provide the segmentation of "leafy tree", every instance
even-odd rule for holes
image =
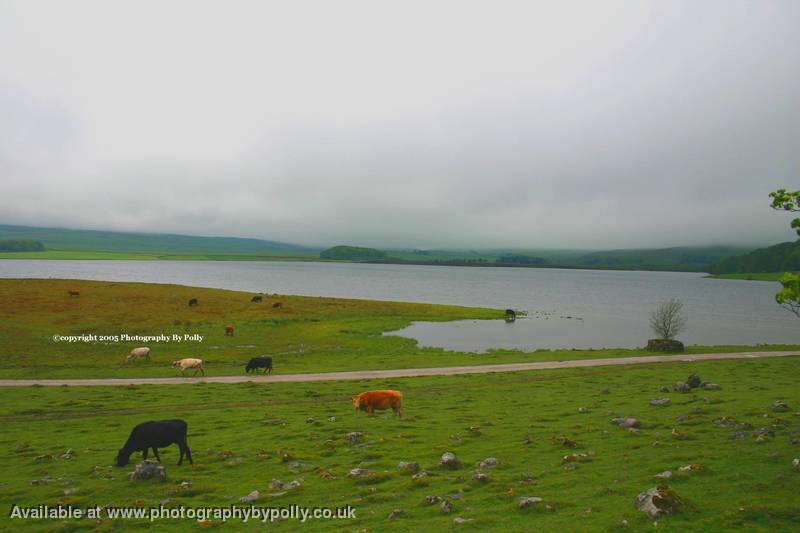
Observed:
[[[683,303],[675,297],[657,306],[656,310],[650,313],[650,324],[652,329],[661,339],[668,340],[674,339],[678,334],[684,330],[687,324],[687,317],[683,307]]]
[[[800,318],[800,275],[796,274],[788,273],[781,278],[780,282],[783,288],[775,297],[777,302]],[[783,188],[769,194],[772,199],[771,208],[778,210],[782,210],[792,212],[800,212],[800,191],[788,192]],[[800,236],[800,217],[792,219],[791,226]]]

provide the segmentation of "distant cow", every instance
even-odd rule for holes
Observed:
[[[514,310],[512,309],[506,309],[505,312],[505,317],[507,321],[512,321],[516,320],[516,314]]]
[[[149,347],[136,347],[138,348],[133,348],[127,357],[127,361],[134,361],[142,359],[146,359],[150,360],[150,353],[151,351]]]
[[[146,461],[148,454],[148,450],[151,448],[156,458],[160,463],[158,448],[163,448],[175,444],[179,445],[180,453],[178,465],[181,465],[185,454],[190,464],[194,464],[187,443],[187,435],[188,425],[184,420],[176,419],[159,421],[148,421],[135,426],[125,444],[118,452],[116,459],[116,465],[121,467],[128,464],[132,453],[140,451]]]
[[[185,371],[189,369],[194,369],[195,371],[193,375],[196,376],[198,371],[204,376],[204,360],[197,358],[185,358],[179,360],[173,361],[171,367],[180,369],[182,375],[185,375]]]
[[[245,369],[247,373],[254,371],[259,368],[264,368],[264,374],[272,374],[272,358],[269,356],[258,356],[260,357],[255,357],[250,360]]]
[[[68,295],[71,297],[79,297],[80,295],[79,291],[75,290],[68,290]]]
[[[403,411],[402,408],[403,396],[401,392],[393,390],[377,390],[363,392],[351,398],[354,408],[362,411],[366,411],[371,417],[375,410],[385,410],[391,408],[395,414],[402,418]]]
[[[188,306],[194,306],[198,305],[198,300],[195,298],[191,298],[188,302]]]
[[[283,302],[281,301],[276,301],[276,302],[272,304],[272,308],[282,308],[283,306]]]
[[[262,296],[253,296],[251,300],[251,303],[262,302]]]
[[[234,327],[231,325],[226,325],[225,328],[225,335],[228,336],[233,336],[234,334]]]

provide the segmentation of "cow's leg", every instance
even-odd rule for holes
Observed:
[[[161,462],[160,456],[159,455],[158,450],[155,446],[152,448],[155,456],[158,462]]]
[[[181,449],[181,460],[178,464],[180,465],[185,453],[185,455],[188,460],[190,464],[193,464],[193,459],[192,461],[191,453],[185,438],[178,443]]]
[[[178,466],[182,465],[183,457],[184,459],[185,449],[185,444],[183,441],[179,440],[177,443],[179,447],[179,457]]]
[[[201,366],[199,370],[200,370],[201,375],[205,376],[204,375],[204,368]]]
[[[142,453],[143,457],[143,460],[147,460],[148,454],[148,448],[145,448]]]

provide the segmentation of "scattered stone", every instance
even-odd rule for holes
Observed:
[[[585,407],[579,407],[578,410],[579,413],[587,413],[590,411]]]
[[[191,483],[187,481],[182,481],[180,484],[180,488],[183,489],[187,489],[191,487]]]
[[[724,416],[712,422],[720,427],[727,428],[732,428],[737,427],[740,425],[735,419],[731,417]]]
[[[487,482],[489,481],[489,477],[485,473],[478,471],[473,474],[472,479],[481,482]]]
[[[454,524],[459,525],[467,523],[472,521],[475,520],[471,518],[467,519],[461,517],[457,517],[453,519]]]
[[[145,480],[153,478],[157,478],[162,483],[167,480],[166,472],[164,466],[155,461],[147,460],[137,464],[134,471],[128,474],[128,479],[132,481],[137,480]]]
[[[454,509],[454,507],[452,503],[447,500],[443,500],[439,508],[441,512],[447,514],[451,513]]]
[[[59,456],[63,459],[72,459],[75,455],[75,451],[71,448],[70,448],[64,453]]]
[[[663,386],[659,388],[659,392],[666,393],[670,392],[670,388],[666,386]]]
[[[354,468],[349,471],[347,476],[350,477],[365,477],[370,475],[371,473],[370,471],[365,469],[359,468]]]
[[[247,503],[252,502],[260,498],[260,492],[257,490],[255,490],[253,491],[247,495],[239,499],[240,503]]]
[[[480,462],[479,467],[483,469],[486,468],[491,468],[496,466],[500,463],[499,460],[493,457],[490,457]]]
[[[677,422],[682,422],[688,419],[689,417],[689,415],[681,415],[675,418]]]
[[[684,501],[673,491],[665,486],[660,486],[648,490],[638,495],[635,501],[637,509],[647,514],[652,518],[657,518],[663,516],[672,514],[677,511]]]
[[[327,419],[331,422],[336,422],[337,419],[336,416],[332,416]]]
[[[800,470],[800,458],[796,458],[792,460],[792,465],[795,470]]]
[[[55,480],[53,480],[50,476],[45,476],[44,478],[31,480],[30,483],[32,485],[44,485],[50,483]]]
[[[433,495],[429,495],[425,497],[425,503],[429,505],[433,505],[441,501],[441,497],[439,496]]]
[[[670,479],[673,475],[671,471],[667,470],[668,471],[665,471],[655,475],[654,477],[660,479]]]
[[[692,409],[692,413],[697,414],[702,412],[702,408],[698,406],[694,406]]]
[[[518,504],[519,509],[530,507],[542,503],[542,498],[538,497],[520,497]]]
[[[428,475],[426,471],[422,470],[417,473],[413,475],[411,479],[414,481],[418,481],[423,479],[424,478]]]
[[[450,438],[452,441],[457,443],[461,441],[461,437],[458,435],[451,435]]]
[[[673,387],[674,392],[683,393],[690,392],[691,388],[687,383],[683,382],[677,382]]]
[[[447,452],[442,455],[440,460],[439,465],[443,467],[453,469],[458,468],[460,462],[457,458],[455,454],[451,452]]]
[[[475,426],[470,426],[468,429],[468,430],[472,435],[476,436],[480,436],[482,433],[479,427]]]
[[[277,479],[273,479],[269,486],[269,490],[290,490],[295,489],[301,486],[303,480],[301,478],[287,483],[283,483],[282,481]]]
[[[708,390],[719,390],[721,389],[720,385],[719,385],[715,383],[704,383],[703,385],[703,389]]]
[[[313,417],[308,417],[305,422],[309,424],[313,424],[316,423],[316,419]]]
[[[660,398],[656,399],[650,400],[650,405],[657,406],[665,406],[669,404],[671,399],[667,398]]]
[[[262,421],[262,424],[266,425],[270,425],[274,426],[283,424],[283,421],[280,419],[266,419]]]
[[[757,443],[761,443],[766,442],[770,440],[774,437],[774,432],[769,428],[764,427],[756,429],[754,432],[756,439],[755,439]]]
[[[748,434],[747,432],[739,431],[738,432],[734,432],[732,433],[730,438],[733,440],[741,440],[747,438]]]
[[[420,468],[418,463],[413,461],[409,462],[405,461],[400,461],[397,466],[398,470],[410,472],[417,472]]]
[[[346,435],[346,439],[350,445],[354,445],[354,444],[358,443],[363,436],[363,433],[359,432],[351,432]]]
[[[577,468],[577,464],[573,462],[566,463],[563,467],[564,470],[569,471],[575,470]]]
[[[398,519],[403,513],[404,515],[404,509],[400,508],[396,508],[398,509],[394,509],[388,516],[388,519],[393,520]]]
[[[227,466],[237,466],[243,463],[243,459],[238,457],[237,458],[233,458],[228,460],[223,463]]]
[[[53,455],[48,454],[45,454],[34,457],[34,461],[37,462],[50,461],[55,459]]]
[[[789,406],[784,402],[780,400],[777,400],[770,405],[771,409],[775,411],[787,411],[789,410]]]
[[[687,378],[686,383],[690,388],[697,388],[701,386],[702,381],[699,376],[696,375],[696,374],[692,374]]]
[[[578,443],[568,437],[565,436],[561,436],[557,438],[557,440],[562,446],[572,448],[576,448],[578,445]]]
[[[611,420],[612,423],[626,429],[637,428],[637,429],[641,427],[641,424],[639,420],[633,417],[626,417],[624,418],[615,418]]]

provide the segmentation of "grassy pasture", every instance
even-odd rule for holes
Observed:
[[[381,335],[385,331],[401,328],[416,320],[494,319],[503,317],[503,310],[421,304],[272,295],[264,295],[262,303],[250,303],[251,293],[183,286],[65,280],[0,280],[0,378],[164,377],[177,374],[168,363],[181,357],[200,357],[207,361],[207,375],[242,375],[246,363],[253,355],[272,354],[278,374],[559,360],[638,355],[643,351],[626,349],[522,352],[514,350],[495,350],[482,355],[419,347],[412,339]],[[54,342],[53,335],[115,335],[124,333],[132,335],[203,335],[203,342],[155,343],[102,341],[86,343]],[[798,346],[752,346],[689,347],[689,353],[782,349],[794,349]],[[152,360],[126,364],[125,359],[131,348],[147,343],[152,349]],[[227,323],[235,326],[233,338],[223,333]],[[199,306],[187,307],[189,298],[199,298]],[[80,297],[69,297],[68,290],[80,290]],[[284,303],[281,309],[271,307],[278,299]]]
[[[267,527],[278,531],[317,530],[376,531],[460,530],[527,531],[617,531],[625,519],[633,531],[652,530],[654,521],[634,508],[635,495],[658,484],[653,475],[669,469],[675,474],[668,483],[686,502],[679,514],[658,520],[658,531],[725,531],[736,527],[755,531],[796,530],[800,519],[797,495],[800,473],[790,466],[800,449],[791,439],[800,439],[800,394],[796,385],[799,358],[766,359],[554,370],[518,373],[304,384],[264,384],[103,387],[34,387],[2,390],[0,448],[4,453],[4,474],[0,482],[0,528],[17,531],[135,530],[147,524],[123,521],[25,521],[8,518],[11,505],[70,504],[76,506],[198,506],[235,504],[254,489],[262,494],[256,505],[355,506],[357,519],[348,521],[280,522]],[[134,467],[110,468],[114,456],[134,425],[145,420],[176,417],[187,419],[195,466],[177,466],[177,447],[161,452],[169,480],[132,482],[125,477]],[[349,406],[350,395],[372,388],[397,388],[405,393],[407,418],[400,420],[383,413],[371,418]],[[691,371],[722,386],[722,390],[663,394],[658,388],[685,379]],[[613,416],[637,416],[642,422],[642,429],[634,434],[609,423]],[[429,474],[418,482],[396,468],[399,461],[417,461]],[[155,521],[156,531],[203,529],[196,521]],[[501,464],[486,470],[488,482],[472,481],[477,462],[495,456]],[[436,464],[444,451],[455,452],[463,464],[458,470],[444,470]],[[425,503],[425,495],[441,496],[453,504],[451,515]],[[272,479],[287,481],[303,478],[301,488],[284,491],[269,490]],[[521,510],[516,507],[520,496],[537,496],[545,499],[540,508]],[[212,529],[239,530],[254,526],[237,522],[204,524]],[[573,470],[565,469],[564,455],[586,453]],[[347,473],[358,466],[374,472],[368,479],[349,478]],[[767,426],[775,436],[757,443],[753,431]],[[769,406],[779,398],[789,404],[790,411],[774,412]],[[648,400],[668,396],[672,403],[665,407],[650,406]],[[731,416],[740,427],[721,427],[713,421]],[[703,471],[679,472],[680,465],[702,463]],[[364,433],[356,445],[347,442],[349,432]],[[390,511],[404,509],[399,519],[388,520]],[[59,458],[70,447],[76,452],[72,459]],[[49,477],[52,481],[34,486],[30,482]],[[735,430],[746,433],[741,440],[731,438]],[[562,445],[562,436],[574,441],[574,447]],[[473,521],[455,526],[455,516]]]

